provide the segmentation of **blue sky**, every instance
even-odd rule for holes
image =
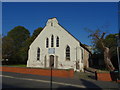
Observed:
[[[95,30],[98,28],[104,31],[108,32],[108,34],[113,33],[117,33],[118,31],[118,9],[117,2],[95,2],[97,3],[89,2],[91,3],[85,2],[75,2],[77,3],[69,2],[64,3],[60,2],[58,3],[48,2],[44,3],[44,2],[21,2],[17,3],[9,2],[3,2],[2,5],[2,23],[3,23],[2,27],[2,31],[3,35],[7,35],[7,32],[14,28],[14,27],[19,25],[22,26],[23,26],[29,30],[31,34],[32,34],[35,29],[39,27],[44,27],[46,23],[49,18],[56,17],[61,25],[79,40],[83,43],[89,45],[91,45],[90,40],[90,38],[88,38],[89,33],[84,30],[84,28],[88,28],[94,30]]]
[[[2,2],[0,2],[0,34],[2,34]]]

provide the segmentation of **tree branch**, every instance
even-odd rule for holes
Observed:
[[[101,38],[102,39],[103,39],[105,34],[107,33],[103,32]]]
[[[97,36],[99,35],[94,34],[95,37],[99,40],[101,39]]]

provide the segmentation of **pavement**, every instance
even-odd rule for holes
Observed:
[[[52,77],[52,80],[51,78],[50,76],[42,76],[38,75],[26,74],[17,73],[7,72],[2,72],[2,75],[1,73],[0,77],[2,77],[2,90],[7,89],[18,89],[22,90],[33,89],[31,90],[36,89],[50,89],[51,87],[56,90],[67,89],[67,88],[71,88],[75,90],[76,89],[97,89],[102,90],[107,89],[112,90],[110,89],[120,90],[119,87],[120,89],[120,83],[112,82],[99,81],[93,80],[88,80],[81,78],[80,79],[74,78],[64,78]],[[52,85],[51,82],[51,80],[52,81]]]

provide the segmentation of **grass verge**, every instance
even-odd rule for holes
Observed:
[[[16,65],[4,65],[2,66],[7,66],[18,67],[26,67],[26,65],[20,64]]]

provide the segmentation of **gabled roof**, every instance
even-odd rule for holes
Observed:
[[[67,30],[61,25],[58,23],[62,28],[68,32],[68,34],[69,34],[75,39],[79,42],[80,46],[84,48],[86,50],[91,54],[92,54],[84,44],[83,44],[75,37]]]
[[[86,45],[84,45],[76,38],[67,30],[61,25],[59,24],[57,19],[56,18],[55,16],[54,18],[52,18],[48,19],[48,20],[52,19],[56,20],[58,25],[60,25],[63,29],[67,31],[68,35],[69,34],[75,39],[79,42],[80,46],[84,48],[86,50],[91,54],[92,54],[88,49],[88,48],[84,46]],[[44,26],[43,30],[41,32],[44,30],[45,26]],[[47,22],[48,22],[49,21],[47,21]]]

